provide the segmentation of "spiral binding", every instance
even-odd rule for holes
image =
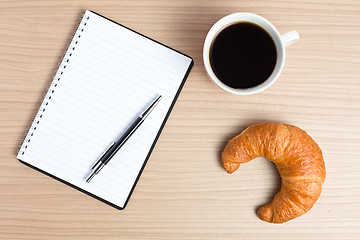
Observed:
[[[67,63],[70,61],[73,54],[84,30],[87,23],[90,18],[91,17],[83,13],[81,20],[79,21],[79,25],[76,31],[74,32],[73,37],[70,41],[69,46],[62,59],[58,65],[58,68],[54,75],[53,80],[44,95],[44,99],[40,106],[38,111],[33,118],[25,137],[23,137],[24,141],[18,150],[18,154],[25,155],[25,149],[27,149],[30,142],[31,142],[31,137],[35,134],[38,125],[41,121],[45,113],[47,107],[51,102],[52,95],[55,91],[57,87],[61,80],[61,78],[67,66]]]

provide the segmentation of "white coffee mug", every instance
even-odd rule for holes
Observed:
[[[282,35],[280,35],[276,28],[275,28],[271,22],[260,16],[252,13],[241,12],[229,15],[222,18],[213,25],[209,31],[206,37],[203,50],[203,59],[206,71],[212,81],[217,85],[226,91],[234,94],[243,95],[248,95],[258,93],[268,88],[276,81],[280,74],[283,68],[285,59],[285,47],[295,42],[299,39],[299,35],[297,31],[291,31]],[[226,85],[218,79],[213,70],[210,63],[210,49],[214,39],[221,30],[230,25],[238,22],[249,22],[257,25],[263,28],[270,35],[274,42],[276,47],[277,57],[275,67],[272,73],[265,82],[256,86],[249,88],[241,89],[237,89],[230,87]]]

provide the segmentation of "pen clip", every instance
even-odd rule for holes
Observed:
[[[115,143],[116,142],[112,142],[109,146],[101,155],[92,167],[93,170],[98,164],[102,158],[109,150]]]

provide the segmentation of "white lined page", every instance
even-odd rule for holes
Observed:
[[[18,158],[57,177],[120,207],[124,206],[132,188],[182,82],[192,62],[190,58],[89,11],[86,11],[59,69],[19,152]],[[113,158],[89,184],[84,181],[90,173],[91,167],[111,142],[117,140],[133,122],[160,93],[162,99],[145,121]]]

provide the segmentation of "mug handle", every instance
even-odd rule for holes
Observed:
[[[299,33],[296,31],[291,31],[286,33],[282,35],[281,34],[281,38],[282,44],[286,47],[290,45],[298,40],[299,40],[300,36],[299,38]]]

